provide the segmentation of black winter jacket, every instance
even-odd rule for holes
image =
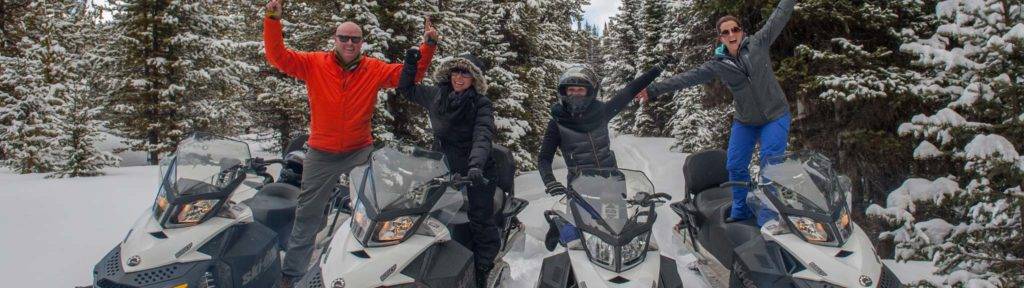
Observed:
[[[556,103],[551,110],[551,115],[538,157],[539,172],[545,184],[556,180],[551,168],[555,150],[560,149],[569,171],[569,182],[583,169],[590,168],[617,168],[617,164],[613,153],[610,148],[609,121],[613,118],[633,100],[635,96],[656,78],[660,75],[663,69],[656,67],[630,82],[607,102],[594,100],[583,113],[570,113],[563,103]]]
[[[486,85],[476,81],[473,87],[461,93],[456,93],[447,79],[451,69],[461,68],[476,74],[474,80],[481,79],[483,75],[477,67],[465,67],[473,64],[466,59],[458,58],[443,64],[435,75],[437,86],[415,84],[416,62],[406,62],[400,77],[398,88],[399,93],[407,99],[426,109],[428,112],[435,139],[433,149],[442,152],[447,158],[453,172],[464,174],[470,168],[478,168],[486,170],[491,162],[489,158],[496,129],[494,122],[492,102],[483,93],[478,93],[478,89],[486,91]]]

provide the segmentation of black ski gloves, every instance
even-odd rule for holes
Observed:
[[[483,175],[483,171],[479,168],[471,168],[467,171],[467,175],[468,180],[472,181],[475,185],[484,184],[485,180]]]
[[[420,51],[417,49],[408,49],[405,56],[404,63],[411,63],[415,66],[418,62],[421,56]]]
[[[565,186],[559,182],[557,181],[552,181],[548,183],[547,182],[545,192],[550,195],[555,196],[565,194],[566,190]]]

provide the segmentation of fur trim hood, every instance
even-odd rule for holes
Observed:
[[[484,76],[481,62],[475,57],[469,54],[464,54],[457,57],[451,58],[443,62],[435,72],[434,75],[434,80],[438,83],[447,83],[449,86],[451,80],[450,75],[452,70],[459,69],[470,71],[473,76],[473,87],[479,94],[484,95],[487,93],[488,85]]]

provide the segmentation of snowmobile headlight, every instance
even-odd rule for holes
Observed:
[[[836,227],[838,228],[840,241],[844,241],[849,238],[852,233],[852,229],[851,220],[848,210],[844,209],[840,214],[838,221],[836,221]]]
[[[378,242],[389,242],[402,240],[412,229],[415,225],[417,218],[413,216],[401,216],[391,220],[378,223],[376,236],[374,240]]]
[[[626,270],[640,263],[646,254],[648,245],[648,236],[649,232],[643,233],[635,237],[624,246],[621,247],[622,269],[620,270]]]
[[[197,224],[205,218],[216,206],[219,201],[220,200],[213,199],[199,200],[183,205],[179,206],[180,208],[172,221],[173,224]]]
[[[816,244],[820,244],[828,241],[828,234],[824,224],[818,222],[807,217],[789,216],[789,221],[793,224],[795,229],[801,233],[807,241]]]
[[[361,201],[355,201],[355,207],[352,214],[351,221],[351,227],[353,235],[357,239],[365,239],[366,234],[369,233],[370,222],[371,222],[366,213],[365,205],[362,205]]]
[[[584,239],[584,243],[590,257],[590,260],[601,266],[614,271],[613,260],[615,253],[615,247],[604,241],[595,235],[586,232],[582,232]]]

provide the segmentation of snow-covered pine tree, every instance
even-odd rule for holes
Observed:
[[[73,22],[72,30],[81,37],[77,40],[64,38],[64,42],[69,46],[67,55],[72,55],[68,68],[73,76],[67,78],[64,84],[68,90],[65,99],[65,105],[57,108],[61,116],[60,131],[55,140],[55,149],[54,173],[47,177],[83,177],[103,175],[102,168],[117,165],[118,158],[109,152],[98,149],[97,144],[103,141],[100,131],[104,124],[100,121],[102,97],[102,91],[98,86],[101,74],[95,72],[92,50],[102,43],[87,42],[88,39],[100,39],[103,32],[99,28],[100,11],[77,1],[58,1],[49,3],[68,13],[65,19]]]
[[[524,2],[510,2],[486,1],[475,14],[480,15],[477,31],[481,46],[477,55],[490,66],[485,72],[489,86],[488,96],[492,99],[495,110],[495,123],[498,129],[497,142],[507,147],[513,152],[517,164],[522,168],[534,168],[534,159],[531,147],[536,147],[537,143],[536,123],[540,117],[535,113],[540,104],[532,99],[543,93],[542,83],[550,71],[538,67],[544,63],[537,53],[538,45],[536,38],[526,36],[544,37],[539,34],[538,26],[540,19],[537,15],[537,9]],[[530,79],[531,71],[537,72]]]
[[[48,176],[57,178],[70,177],[83,177],[103,175],[102,168],[117,165],[118,158],[109,152],[98,149],[96,145],[103,140],[99,130],[103,123],[99,120],[102,110],[98,103],[98,95],[91,84],[95,80],[88,77],[75,82],[75,93],[70,94],[64,106],[60,108],[63,118],[60,133],[56,139],[56,158],[54,165],[54,173]]]
[[[106,64],[102,70],[110,73],[106,85],[108,92],[110,125],[132,150],[149,152],[149,163],[157,164],[160,154],[173,150],[178,140],[190,131],[201,130],[232,135],[244,120],[238,100],[245,87],[242,74],[255,72],[255,67],[239,60],[236,54],[247,47],[224,37],[225,31],[242,27],[240,17],[226,16],[227,11],[216,8],[224,2],[171,0],[111,0],[113,8],[112,39],[102,52]]]
[[[636,55],[643,41],[644,32],[641,25],[642,21],[640,17],[643,4],[641,0],[623,0],[616,15],[610,18],[602,41],[602,49],[605,53],[604,58],[602,87],[603,97],[610,97],[610,93],[620,90],[639,73],[642,73],[642,66],[639,62]],[[621,133],[635,133],[631,120],[637,117],[635,108],[627,107],[612,122],[612,128]]]
[[[61,114],[58,108],[65,104],[70,94],[78,92],[76,70],[82,63],[79,55],[72,55],[87,39],[82,38],[68,39],[67,34],[79,30],[70,14],[82,9],[81,5],[72,1],[31,1],[19,16],[25,35],[18,40],[11,56],[0,56],[0,67],[4,67],[0,73],[0,85],[10,87],[10,91],[0,91],[0,122],[8,123],[0,133],[0,150],[4,151],[6,158],[1,163],[17,173],[39,173],[50,172],[56,162],[54,142],[61,133]]]
[[[237,41],[232,38],[248,19],[245,15],[236,14],[227,8],[229,1],[199,0],[170,1],[163,23],[171,24],[174,33],[168,40],[172,73],[178,80],[170,84],[164,93],[174,95],[176,102],[184,104],[176,110],[185,117],[185,126],[190,131],[204,131],[226,135],[238,134],[245,123],[247,117],[243,111],[240,100],[248,88],[245,81],[246,76],[256,72],[258,67],[248,63],[238,56],[238,51],[258,49],[258,41]]]
[[[424,18],[438,14],[437,5],[427,0],[416,0],[412,1],[381,1],[373,10],[380,24],[390,36],[382,50],[386,61],[397,63],[402,62],[405,50],[417,47],[423,42]],[[383,114],[387,114],[391,121],[384,122],[375,122],[374,125],[386,129],[385,135],[392,135],[393,141],[413,144],[429,148],[432,139],[426,112],[420,107],[408,101],[403,101],[397,91],[389,89],[381,92],[378,106],[384,109],[378,109],[379,119],[386,119]],[[432,83],[432,70],[428,70],[423,83]],[[444,57],[437,52],[434,59]],[[440,45],[439,49],[445,49],[444,45]],[[434,24],[436,29],[439,24]]]
[[[1024,146],[1024,50],[1024,3],[997,0],[940,1],[935,6],[936,23],[902,31],[908,40],[900,49],[916,57],[914,63],[920,67],[922,80],[910,88],[912,93],[926,102],[940,104],[940,110],[917,115],[899,127],[899,132],[920,141],[912,156],[919,159],[938,159],[946,163],[947,176],[932,181],[917,178],[909,180],[889,195],[885,208],[873,204],[867,213],[888,219],[900,227],[881,235],[896,241],[896,258],[900,260],[929,260],[938,267],[941,278],[920,283],[924,286],[983,287],[1024,287],[1024,275],[1020,272],[1024,261],[1024,235],[1021,221],[1024,210],[1024,160],[1019,153]]]
[[[257,140],[272,140],[275,145],[268,147],[276,152],[284,150],[294,138],[301,134],[306,134],[309,120],[309,113],[306,89],[302,82],[282,73],[267,63],[262,44],[264,8],[267,1],[261,0],[240,0],[229,2],[229,11],[233,11],[245,17],[241,28],[230,38],[240,43],[253,43],[254,47],[241,50],[238,54],[240,59],[259,69],[253,73],[245,73],[242,81],[247,88],[243,97],[239,100],[249,120],[245,129],[250,133],[255,134]],[[303,35],[294,27],[302,25],[312,17],[299,16],[316,11],[304,2],[295,1],[287,3],[283,21],[286,46],[297,50],[308,51],[321,49],[327,41],[302,41],[295,35]],[[313,43],[311,47],[301,47],[305,43]],[[330,37],[319,35],[319,40]]]
[[[639,50],[636,51],[637,73],[642,73],[665,58],[674,54],[668,45],[663,44],[665,38],[678,38],[669,34],[677,24],[675,20],[677,15],[669,13],[669,9],[676,9],[680,3],[675,3],[670,7],[670,1],[658,0],[643,0],[643,5],[640,15],[642,35]],[[674,101],[651,101],[641,105],[632,105],[628,109],[635,110],[635,116],[627,118],[623,117],[619,121],[630,122],[631,127],[630,131],[638,136],[668,136],[672,130],[669,124],[671,119],[677,110]],[[665,73],[665,77],[671,76],[671,72]]]
[[[821,151],[834,160],[841,171],[854,179],[853,209],[862,212],[871,202],[884,201],[885,195],[909,176],[913,159],[908,153],[914,148],[898,135],[895,124],[904,121],[926,105],[908,91],[917,82],[915,73],[910,70],[911,56],[900,52],[901,30],[925,25],[929,16],[922,4],[897,1],[808,1],[800,3],[789,24],[774,46],[778,50],[792,50],[776,57],[777,77],[788,90],[794,121],[791,131],[791,150],[808,149]],[[855,218],[870,230],[878,225],[859,220],[860,213],[854,213]],[[887,242],[880,244],[883,257],[888,257]],[[791,53],[790,57],[781,56]]]
[[[679,151],[694,152],[712,149],[721,149],[727,141],[730,125],[729,119],[734,108],[724,97],[710,95],[708,86],[701,86],[678,91],[670,96],[672,100],[659,100],[659,102],[671,102],[671,108],[674,113],[669,120],[668,127],[669,131],[676,142],[673,148]],[[692,1],[676,1],[668,4],[668,12],[663,25],[666,29],[656,48],[667,56],[675,57],[678,62],[668,67],[659,80],[670,77],[702,64],[709,59],[715,44],[713,29],[713,23],[707,23],[709,18],[698,14]]]

